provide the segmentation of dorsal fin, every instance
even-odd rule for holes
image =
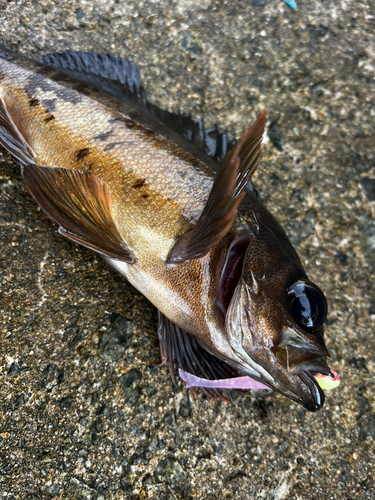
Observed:
[[[244,195],[245,186],[256,169],[260,151],[262,138],[266,122],[266,111],[262,111],[256,120],[246,131],[224,160],[217,174],[208,199],[200,217],[193,229],[180,237],[172,248],[167,258],[167,264],[175,264],[200,258],[207,254],[209,250],[218,244],[231,228],[237,215],[238,207]]]
[[[95,77],[116,82],[122,85],[122,91],[125,96],[134,100],[139,104],[146,105],[146,95],[141,83],[140,74],[138,66],[125,59],[110,55],[82,52],[67,51],[60,54],[54,53],[46,54],[39,61],[48,66],[61,69],[67,72],[81,73],[85,73],[85,83],[103,85],[103,82]]]
[[[36,201],[47,214],[60,225],[59,233],[71,240],[84,246],[104,256],[130,263],[135,262],[135,257],[123,240],[112,217],[110,193],[107,185],[91,173],[72,169],[49,168],[31,164],[24,167],[22,171],[26,186]]]
[[[115,97],[137,105],[143,109],[149,117],[155,119],[190,142],[202,152],[219,162],[226,157],[227,154],[236,141],[228,141],[226,132],[220,133],[216,126],[205,130],[203,120],[196,122],[192,120],[190,116],[166,111],[147,101],[146,93],[141,83],[139,68],[134,63],[122,58],[110,55],[81,52],[68,51],[61,54],[52,53],[44,56],[40,60],[44,65],[55,68],[81,82]]]

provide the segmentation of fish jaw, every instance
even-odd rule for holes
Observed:
[[[300,346],[283,344],[283,327],[275,334],[275,322],[266,323],[265,319],[269,314],[267,307],[257,308],[257,303],[245,282],[241,280],[235,291],[226,315],[226,327],[227,337],[237,359],[241,359],[240,371],[254,378],[254,371],[258,372],[257,381],[264,384],[303,406],[308,410],[313,412],[318,410],[324,405],[324,393],[315,376],[319,373],[324,376],[332,374],[327,364],[327,352],[323,342],[320,338],[320,334],[316,335],[317,341],[313,342],[313,336],[306,335],[299,330],[299,337],[305,339],[305,345],[301,342]],[[273,316],[283,319],[284,313],[281,309],[277,312],[277,303],[272,302],[271,307]],[[287,328],[292,331],[292,325]],[[258,286],[257,293],[261,293]]]

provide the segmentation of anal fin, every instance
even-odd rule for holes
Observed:
[[[197,340],[194,336],[186,332],[180,328],[158,311],[158,317],[159,321],[158,330],[158,335],[160,343],[160,349],[162,361],[160,365],[167,364],[172,381],[177,387],[176,372],[179,368],[198,377],[213,380],[227,378],[237,377],[239,373],[233,368],[220,359],[208,352]],[[214,399],[218,398],[227,401],[218,389],[214,388],[206,388],[202,387],[201,390],[208,396]]]
[[[22,172],[26,185],[31,194],[43,210],[56,222],[60,225],[59,233],[71,240],[84,246],[104,256],[130,263],[135,262],[135,257],[123,240],[112,217],[110,192],[108,186],[90,172],[82,172],[78,170],[43,167],[32,164],[24,166]]]

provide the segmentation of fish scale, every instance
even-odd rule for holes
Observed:
[[[156,134],[150,136],[142,125],[127,127],[116,111],[73,90],[62,87],[57,83],[49,80],[47,85],[44,77],[30,73],[13,64],[1,61],[1,70],[3,74],[3,90],[10,88],[9,107],[16,120],[27,125],[22,131],[28,142],[33,144],[37,162],[41,165],[52,165],[64,168],[91,168],[95,174],[106,182],[112,182],[112,197],[115,213],[126,214],[127,208],[123,202],[123,190],[129,190],[128,197],[135,196],[139,204],[134,203],[142,212],[141,218],[145,219],[144,212],[153,199],[140,203],[142,199],[138,193],[132,193],[130,187],[142,176],[147,178],[147,184],[150,188],[150,197],[154,196],[161,201],[173,200],[167,211],[172,212],[174,204],[179,212],[176,219],[182,211],[189,220],[197,219],[205,204],[201,200],[207,199],[213,182],[214,174],[202,164],[197,168],[199,162],[170,141]],[[91,151],[83,164],[77,160],[77,152],[87,148]],[[46,113],[52,113],[55,119],[46,123],[44,118]],[[30,98],[39,100],[38,106],[30,106]],[[170,227],[171,216],[168,212],[166,228]],[[131,216],[138,219],[137,214],[133,212]],[[123,214],[121,222],[126,223]],[[162,215],[157,222],[162,223]],[[114,144],[110,150],[106,149]],[[104,136],[110,132],[110,136]]]

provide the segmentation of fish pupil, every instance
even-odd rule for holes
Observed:
[[[317,305],[313,298],[312,298],[307,295],[300,295],[293,300],[291,304],[291,310],[292,314],[297,321],[305,325],[311,329],[314,325],[314,320],[317,314]]]
[[[311,330],[316,330],[320,328],[326,319],[327,311],[327,305],[325,297],[321,290],[313,284],[307,281],[299,280],[290,287],[288,291],[288,297],[290,300],[290,311],[294,319],[303,326]]]

